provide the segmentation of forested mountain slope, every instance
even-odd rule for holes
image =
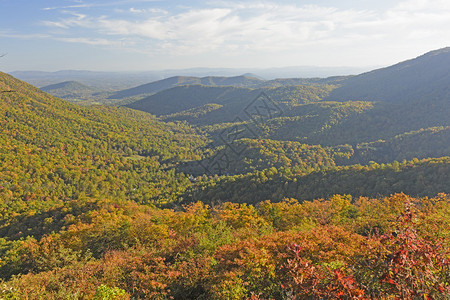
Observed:
[[[327,146],[335,146],[345,144],[355,145],[363,143],[369,143],[381,140],[390,140],[400,135],[415,131],[421,131],[435,127],[446,127],[450,125],[450,103],[439,101],[431,105],[424,101],[400,105],[396,104],[352,101],[344,102],[335,102],[320,101],[311,103],[304,103],[290,107],[280,106],[283,110],[280,117],[271,118],[259,126],[246,120],[244,124],[236,123],[230,123],[216,124],[202,127],[215,139],[225,132],[236,128],[242,131],[241,137],[252,138],[256,137],[286,141],[296,141],[311,144],[319,144]],[[191,118],[184,117],[184,119],[190,121],[194,124],[199,124],[203,117]],[[448,146],[450,141],[444,138],[440,143]],[[242,112],[239,116],[243,115],[244,121],[246,116]],[[208,118],[213,122],[214,118]],[[426,143],[422,146],[428,147]]]
[[[146,202],[151,202],[158,198],[163,201],[169,201],[173,192],[190,183],[184,176],[173,171],[160,172],[161,167],[185,159],[195,159],[201,157],[196,149],[205,144],[205,139],[195,134],[193,130],[187,126],[163,123],[156,120],[151,115],[123,108],[103,107],[81,107],[53,97],[36,88],[5,74],[0,73],[0,90],[10,90],[14,92],[0,94],[0,115],[2,119],[0,126],[0,192],[2,215],[2,222],[6,222],[9,212],[26,210],[32,207],[38,209],[61,201],[86,197],[102,198],[129,199]]]
[[[262,170],[274,167],[276,168],[293,167],[306,171],[318,170],[335,166],[335,158],[341,157],[351,156],[352,150],[345,151],[314,145],[303,144],[298,142],[269,140],[265,139],[240,139],[230,144],[218,147],[212,151],[211,155],[205,153],[207,157],[201,160],[187,162],[179,167],[181,171],[198,176],[203,174],[212,175],[217,174],[222,175],[226,174],[230,175],[243,174],[257,170]]]
[[[216,204],[228,201],[240,203],[247,203],[256,204],[264,200],[279,201],[285,198],[292,198],[300,200],[310,200],[330,197],[335,194],[347,194],[355,196],[365,196],[374,197],[387,196],[394,193],[402,192],[417,196],[435,196],[439,193],[450,193],[450,157],[443,158],[405,161],[388,164],[378,164],[374,163],[366,166],[356,165],[341,167],[336,167],[314,171],[310,168],[306,169],[299,166],[291,168],[272,168],[247,174],[224,177],[217,181],[201,181],[184,193],[183,197],[184,201],[201,201],[211,204]]]
[[[450,152],[450,126],[433,127],[405,133],[401,134],[386,140],[380,140],[369,143],[361,143],[353,146],[354,154],[346,161],[337,161],[346,164],[351,164],[358,163],[365,164],[374,161],[381,163],[391,162],[394,160],[401,161],[405,159],[408,160],[415,158],[421,159],[429,157],[439,157],[448,156]]]
[[[330,145],[335,144],[343,144],[347,143],[352,144],[376,141],[382,139],[391,139],[398,135],[409,132],[433,127],[450,126],[450,101],[444,98],[440,98],[432,101],[423,100],[417,101],[411,101],[403,103],[394,103],[378,102],[373,104],[373,108],[365,111],[360,114],[353,114],[350,118],[346,118],[314,136],[309,137],[310,143],[322,143]]]
[[[328,99],[339,101],[359,100],[372,101],[380,101],[392,103],[411,101],[424,100],[433,103],[436,101],[450,101],[450,47],[429,52],[416,58],[402,62],[386,68],[379,69],[356,76],[350,78],[344,81],[342,86],[331,93]]]
[[[247,120],[250,118],[244,114],[245,109],[258,103],[258,97],[263,93],[269,98],[265,99],[280,106],[279,109],[287,113],[296,105],[310,103],[319,101],[326,96],[336,86],[324,84],[322,85],[308,85],[290,86],[274,88],[260,88],[216,87],[197,85],[190,85],[177,87],[169,89],[135,102],[126,105],[127,107],[148,112],[169,120],[190,120],[192,125],[210,125],[225,122],[233,122],[238,117],[243,120]],[[191,117],[198,111],[202,111],[205,105],[213,105],[217,108],[209,111],[194,118]]]
[[[108,141],[108,147],[118,151],[124,151],[123,147],[129,147],[133,154],[153,153],[165,159],[172,157],[182,149],[188,149],[190,143],[202,139],[187,127],[159,122],[150,115],[122,108],[104,107],[99,106],[88,108],[84,108],[53,97],[32,86],[18,80],[1,72],[0,89],[13,91],[12,93],[2,94],[2,105],[0,109],[5,117],[4,128],[10,128],[13,133],[12,137],[40,145],[34,136],[48,135],[48,140],[43,139],[39,142],[53,146],[52,141],[67,140],[75,142],[85,142],[102,143],[106,137]],[[22,131],[12,131],[16,127],[22,127]],[[130,138],[131,133],[136,134],[135,139]],[[177,140],[176,144],[171,142]]]
[[[185,85],[165,90],[157,94],[132,103],[127,105],[127,107],[151,113],[158,116],[179,113],[192,109],[198,108],[207,104],[213,104],[225,106],[220,108],[220,114],[226,114],[221,119],[231,121],[244,106],[249,99],[253,99],[258,96],[258,91],[249,88],[227,87],[214,87],[198,85]]]

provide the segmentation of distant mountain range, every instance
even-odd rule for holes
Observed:
[[[186,121],[207,131],[213,139],[219,141],[223,133],[236,127],[242,132],[241,137],[255,138],[254,132],[258,132],[257,137],[285,141],[296,141],[304,143],[332,146],[350,144],[355,154],[350,161],[357,162],[374,160],[379,161],[389,161],[394,157],[396,159],[445,155],[450,147],[449,133],[450,119],[450,48],[445,48],[393,66],[376,70],[356,76],[336,77],[321,79],[281,79],[265,81],[256,78],[234,77],[236,86],[220,86],[211,79],[215,77],[194,78],[184,81],[179,77],[139,87],[140,91],[157,86],[161,88],[164,83],[170,83],[177,86],[166,89],[127,105],[128,107],[152,113],[167,121]],[[245,111],[253,102],[261,92],[267,95],[283,112],[282,116],[270,118],[263,125],[251,130],[245,129],[255,125]],[[427,146],[431,144],[439,145],[437,150]],[[258,108],[264,108],[262,102]],[[221,78],[221,82],[228,82]]]
[[[106,72],[75,70],[66,70],[54,72],[32,71],[18,71],[10,72],[10,74],[17,78],[36,86],[41,87],[66,81],[77,81],[86,85],[107,91],[117,91],[134,87],[152,82],[177,76],[190,77],[206,77],[210,76],[219,77],[234,77],[243,75],[265,80],[270,80],[278,78],[323,78],[332,76],[351,75],[355,75],[372,69],[368,67],[328,67],[300,66],[298,67],[290,67],[250,69],[230,68],[199,68],[137,72]]]
[[[129,89],[119,91],[111,95],[108,99],[120,99],[139,96],[142,98],[144,96],[148,96],[174,87],[186,85],[199,85],[215,87],[229,86],[247,88],[264,88],[288,86],[305,85],[332,84],[337,84],[348,78],[350,76],[337,76],[325,78],[281,78],[270,80],[265,80],[248,74],[239,76],[227,77],[210,76],[204,77],[196,77],[176,76],[161,80],[142,85]]]

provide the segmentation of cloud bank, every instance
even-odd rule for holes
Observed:
[[[115,45],[119,39],[124,46],[140,47],[140,51],[162,52],[174,55],[187,55],[218,51],[272,53],[282,50],[317,45],[354,44],[386,40],[431,39],[450,34],[450,1],[411,0],[399,3],[387,11],[381,12],[366,10],[339,9],[334,7],[270,3],[228,2],[222,1],[208,7],[183,7],[175,12],[153,7],[146,8],[137,8],[133,6],[119,15],[91,15],[86,12],[80,13],[81,8],[90,7],[90,4],[82,4],[65,7],[62,13],[66,15],[55,20],[46,20],[42,23],[49,28],[66,29],[58,35],[67,35],[65,39],[82,43],[88,40],[101,39],[103,45]]]

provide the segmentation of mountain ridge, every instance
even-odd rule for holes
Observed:
[[[127,97],[131,97],[139,95],[149,95],[178,86],[185,85],[193,85],[216,86],[224,86],[247,87],[252,86],[263,81],[260,79],[243,75],[239,76],[228,77],[216,76],[199,77],[187,76],[176,76],[160,80],[117,92],[109,97],[111,99],[122,99]]]
[[[428,52],[415,58],[404,61],[385,68],[378,69],[349,78],[343,82],[342,86],[333,91],[326,100],[335,101],[363,100],[366,101],[385,101],[396,102],[432,99],[450,99],[450,47],[440,49]]]

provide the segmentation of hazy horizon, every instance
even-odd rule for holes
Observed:
[[[104,73],[133,73],[137,74],[144,73],[173,72],[183,71],[204,72],[212,71],[213,72],[227,71],[234,72],[242,72],[238,75],[244,75],[247,73],[251,73],[259,71],[296,70],[300,69],[309,70],[367,70],[367,71],[379,68],[385,67],[387,66],[363,66],[359,67],[355,66],[323,66],[305,65],[301,66],[296,66],[271,67],[265,68],[247,68],[237,67],[233,68],[219,67],[204,67],[176,68],[157,69],[139,70],[106,70],[84,69],[60,69],[47,71],[38,69],[22,69],[6,71],[6,73],[33,72],[40,73],[38,72],[47,73],[81,72]]]

